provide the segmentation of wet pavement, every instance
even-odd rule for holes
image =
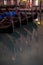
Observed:
[[[23,26],[20,28],[14,29],[14,33],[8,34],[9,33],[4,34],[0,34],[0,65],[43,65],[43,25],[40,25],[38,31],[37,41],[35,37],[30,41],[30,37],[28,31],[29,30],[25,30],[25,26]]]

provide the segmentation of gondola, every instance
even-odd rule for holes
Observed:
[[[20,11],[20,13],[21,25],[26,25],[27,23],[26,15],[25,11]]]
[[[4,12],[6,13],[0,13],[0,33],[12,33],[13,31],[12,25],[10,19],[9,14],[8,16],[8,12]]]

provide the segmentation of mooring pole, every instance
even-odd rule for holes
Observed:
[[[41,2],[42,4],[41,0],[40,1],[40,25],[41,23]]]

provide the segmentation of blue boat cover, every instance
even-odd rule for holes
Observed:
[[[16,14],[16,12],[14,11],[10,11],[12,12],[7,12],[3,13],[3,15],[0,14],[0,19],[4,18],[5,16],[6,18],[10,16],[14,17]]]
[[[4,17],[9,17],[10,15],[10,13],[9,12],[5,12],[4,15]]]
[[[3,15],[1,13],[0,15],[0,20],[4,19],[3,18]]]
[[[16,14],[16,12],[15,11],[11,11],[10,14],[11,16],[15,16]]]

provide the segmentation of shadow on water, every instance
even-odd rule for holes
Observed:
[[[30,23],[27,25],[23,27],[25,28],[31,33],[33,31],[32,24]]]
[[[32,39],[32,33],[33,29],[31,25],[29,24],[28,24],[22,28],[24,28],[24,29],[27,33],[27,39],[28,43],[30,43]]]
[[[9,35],[13,37],[13,40],[17,41],[16,42],[16,49],[20,50],[20,48],[23,48],[24,43],[22,38],[21,37],[21,36],[24,37],[22,36],[26,37],[27,36],[27,32],[22,28],[24,27],[19,27],[21,28],[16,28],[14,32],[15,33],[13,33]]]
[[[8,48],[14,52],[15,43],[16,43],[14,39],[14,45],[9,38],[4,34],[2,34],[0,38],[0,41],[4,43],[3,44],[7,46]]]
[[[24,30],[23,26],[22,26],[18,29],[17,29],[16,33],[17,32],[21,35],[25,37],[27,37],[27,31]]]
[[[39,37],[38,36],[38,25],[31,20],[29,20],[27,25],[25,26],[24,27],[25,31],[27,31],[27,35],[31,38],[32,33],[33,34],[35,39],[37,43]],[[33,32],[34,32],[35,33],[33,33]]]
[[[11,34],[10,35],[16,39],[20,38],[20,36],[16,31],[15,29],[14,32]]]
[[[0,41],[2,41],[4,45],[5,44],[8,48],[14,52],[14,48],[16,48],[17,49],[18,46],[23,46],[21,44],[19,45],[19,43],[25,43],[26,42],[26,40],[21,39],[21,36],[22,36],[22,38],[26,38],[27,39],[27,34],[28,36],[30,35],[28,35],[28,31],[32,32],[33,31],[33,26],[32,26],[32,23],[31,24],[29,23],[28,25],[22,26],[20,28],[15,28],[14,31],[12,34],[8,34],[8,36],[6,36],[6,34],[4,34],[3,35],[2,34],[0,35]],[[26,28],[28,31],[25,30],[24,28]],[[10,36],[10,38],[8,36]],[[19,40],[20,38],[21,40]],[[20,42],[23,41],[23,42]],[[19,40],[19,41],[18,40]],[[25,42],[24,42],[25,41]]]

